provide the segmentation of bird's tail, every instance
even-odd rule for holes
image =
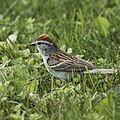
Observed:
[[[116,69],[94,69],[92,70],[84,71],[85,74],[89,73],[92,74],[96,73],[105,74],[110,74],[117,73],[119,71]]]

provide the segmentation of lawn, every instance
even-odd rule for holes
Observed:
[[[67,82],[63,82],[49,74],[44,66],[42,58],[35,47],[31,47],[30,43],[34,41],[40,34],[48,33],[60,49],[70,54],[86,60],[89,60],[99,68],[113,68],[120,69],[120,1],[118,0],[81,0],[0,0],[1,7],[0,8],[0,120],[83,120],[120,120],[120,72],[110,75],[106,74],[102,75],[99,74],[73,78],[72,81]]]

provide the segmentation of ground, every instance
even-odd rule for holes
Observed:
[[[84,76],[83,78],[78,77],[68,82],[62,82],[58,79],[50,75],[42,63],[42,59],[36,48],[30,47],[30,43],[36,39],[40,35],[45,33],[49,34],[60,49],[70,54],[92,62],[99,68],[113,68],[120,69],[120,0],[98,0],[100,1],[92,0],[85,0],[83,1],[77,0],[10,0],[0,0],[1,7],[0,8],[0,119],[7,120],[59,120],[79,120],[83,119],[90,120],[120,120],[120,73],[109,75],[108,74],[102,75],[101,74]]]

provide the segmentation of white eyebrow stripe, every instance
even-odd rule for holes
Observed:
[[[41,41],[43,40],[39,41],[36,41],[36,45],[37,44],[40,42],[41,43],[43,43],[46,44],[44,43],[52,45],[54,44],[47,41]]]

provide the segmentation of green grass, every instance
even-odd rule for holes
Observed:
[[[70,120],[118,120],[120,119],[120,74],[106,75],[85,76],[82,78],[73,78],[73,81],[65,83],[61,83],[58,79],[52,77],[47,71],[42,63],[42,59],[37,50],[29,46],[32,41],[41,34],[46,33],[50,35],[61,49],[66,52],[72,49],[72,55],[77,55],[82,58],[90,61],[95,64],[99,68],[115,68],[120,69],[120,0],[106,0],[102,1],[90,0],[86,0],[82,1],[78,0],[4,0],[0,0],[1,7],[0,8],[0,119],[7,120]],[[15,42],[11,42],[7,37],[14,33],[17,38]]]

